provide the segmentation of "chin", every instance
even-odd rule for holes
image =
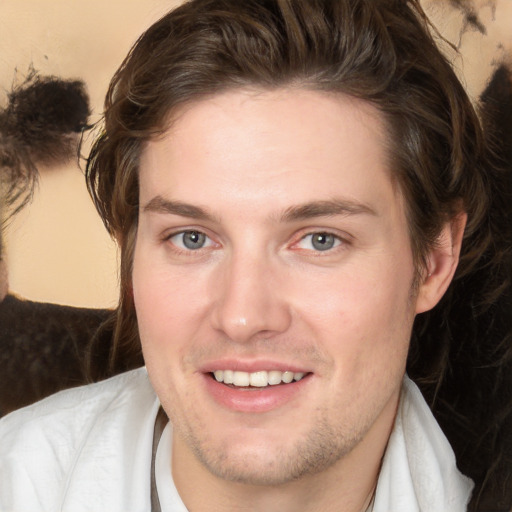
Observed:
[[[267,436],[261,435],[266,440],[258,439],[253,442],[240,440],[234,442],[232,437],[224,440],[221,447],[211,444],[207,449],[204,443],[194,443],[193,450],[198,460],[214,475],[224,480],[254,486],[279,486],[298,480],[304,477],[322,472],[334,465],[357,445],[358,439],[347,439],[338,433],[328,432],[324,429],[316,429],[296,441],[271,439]]]

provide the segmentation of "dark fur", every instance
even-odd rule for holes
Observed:
[[[95,337],[98,348],[110,345],[111,333],[108,327],[100,328],[109,315],[110,311],[72,307],[28,301],[9,295],[0,304],[0,416],[36,401],[62,389],[88,382],[85,363],[91,339]],[[42,77],[32,71],[21,85],[14,87],[8,96],[9,102],[5,110],[0,111],[0,177],[2,185],[2,213],[7,220],[31,200],[38,177],[38,167],[61,164],[77,154],[78,136],[87,126],[89,103],[83,82],[62,80],[54,77]],[[0,237],[0,260],[3,254]]]
[[[87,382],[84,362],[87,356],[88,347],[91,339],[96,335],[100,344],[108,345],[112,334],[107,330],[98,330],[99,326],[108,318],[109,310],[79,308],[24,300],[9,294],[0,305],[0,347],[0,415],[30,404],[62,389],[83,384]]]
[[[20,85],[16,85],[8,95],[8,104],[5,109],[0,111],[0,177],[3,187],[1,200],[3,210],[13,208],[9,213],[14,213],[24,206],[32,196],[38,175],[38,166],[58,165],[72,158],[76,153],[79,134],[87,127],[87,121],[90,114],[88,96],[83,82],[76,80],[67,81],[54,77],[42,77],[32,70],[27,77]]]
[[[494,138],[497,153],[503,162],[504,167],[510,172],[510,179],[512,179],[512,68],[503,63],[498,66],[491,79],[487,87],[481,95],[480,99],[487,131]]]

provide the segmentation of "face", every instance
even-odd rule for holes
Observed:
[[[190,105],[178,112],[165,135],[147,144],[140,165],[140,214],[133,269],[133,290],[143,350],[150,379],[174,426],[173,454],[218,478],[256,484],[279,484],[338,468],[348,458],[385,445],[395,415],[416,305],[413,283],[415,274],[403,202],[390,177],[385,146],[386,128],[378,112],[370,105],[340,95],[298,90],[269,91],[233,91]]]

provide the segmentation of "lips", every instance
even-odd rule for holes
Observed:
[[[252,361],[224,360],[208,363],[202,370],[203,382],[208,395],[219,405],[234,412],[255,413],[267,412],[293,403],[298,397],[303,396],[312,381],[313,374],[308,368],[274,361]]]

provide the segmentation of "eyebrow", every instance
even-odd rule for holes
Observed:
[[[158,195],[151,199],[143,208],[143,212],[151,212],[176,215],[199,220],[212,221],[216,220],[214,216],[209,213],[203,208],[179,201],[168,200]]]
[[[341,215],[351,215],[366,214],[376,216],[376,211],[366,204],[343,199],[334,199],[332,200],[315,201],[301,205],[293,206],[286,209],[281,218],[285,222],[289,222],[301,220],[305,220],[318,217],[327,217]]]
[[[365,214],[376,216],[377,214],[373,209],[366,204],[343,199],[335,199],[331,200],[314,201],[290,207],[283,212],[280,218],[281,222],[290,222],[304,220],[319,217],[325,217],[341,215],[352,215]],[[204,221],[218,222],[217,218],[206,210],[200,207],[179,201],[165,199],[158,195],[153,198],[142,208],[144,212],[151,212],[176,215]]]

